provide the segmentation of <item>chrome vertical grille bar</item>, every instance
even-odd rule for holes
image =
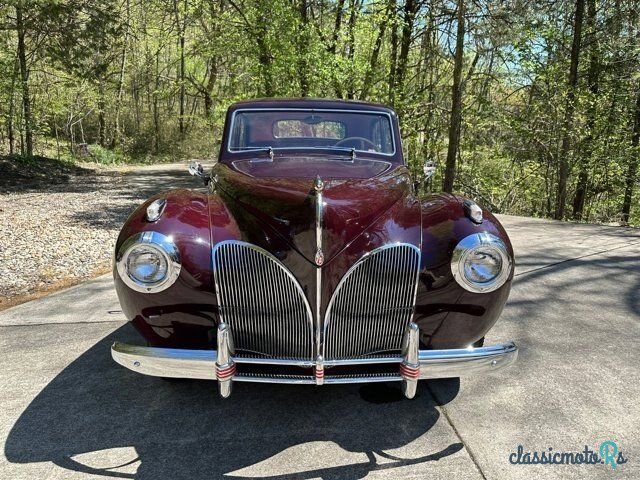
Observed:
[[[212,251],[213,267],[219,309],[221,321],[228,324],[234,336],[236,351],[247,352],[278,358],[314,360],[314,330],[312,313],[303,291],[295,278],[272,254],[254,245],[238,241],[225,241],[217,244]]]
[[[393,244],[378,248],[362,257],[345,275],[334,292],[326,312],[324,323],[324,350],[323,355],[326,361],[372,355],[384,352],[400,352],[404,332],[411,319],[419,269],[420,252],[417,247],[409,244]]]

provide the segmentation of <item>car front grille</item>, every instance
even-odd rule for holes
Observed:
[[[326,361],[377,355],[400,351],[404,329],[411,319],[418,275],[420,253],[417,247],[407,244],[392,244],[377,249],[365,255],[346,273],[334,292],[321,325],[315,325],[311,308],[299,283],[282,263],[270,253],[254,245],[238,241],[224,241],[213,248],[213,267],[220,318],[230,326],[237,355],[262,356],[287,359],[314,360],[320,352]],[[323,331],[321,349],[316,345],[314,332],[316,328]]]
[[[299,284],[289,271],[272,255],[259,247],[244,242],[228,241],[217,244],[213,251],[213,267],[221,319],[230,326],[236,349],[242,353],[252,353],[271,357],[309,360],[314,358],[313,319],[309,305]]]
[[[378,354],[384,352],[399,352],[405,327],[411,320],[418,277],[420,253],[417,247],[407,244],[393,244],[379,248],[364,256],[349,270],[336,289],[327,310],[324,327],[324,359],[329,360],[358,357]]]

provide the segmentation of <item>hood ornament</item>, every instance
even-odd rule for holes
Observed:
[[[320,192],[324,190],[324,183],[319,175],[317,175],[314,181],[314,187],[316,191],[316,192]]]
[[[315,262],[317,266],[322,266],[324,262],[324,254],[321,249],[318,249],[315,255]]]

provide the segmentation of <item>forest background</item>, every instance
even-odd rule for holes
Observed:
[[[226,109],[233,101],[256,97],[326,97],[373,101],[393,106],[399,114],[408,166],[423,191],[461,191],[496,212],[603,223],[640,224],[638,159],[640,155],[640,4],[633,0],[405,0],[1,0],[0,5],[0,154],[5,161],[30,163],[45,157],[71,162],[88,160],[101,163],[154,162],[188,158],[215,159]],[[423,166],[428,160],[436,165],[436,176],[424,182]]]

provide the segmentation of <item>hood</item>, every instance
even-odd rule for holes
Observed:
[[[328,263],[341,251],[395,205],[411,193],[409,174],[404,166],[393,165],[388,162],[366,160],[346,161],[342,159],[334,161],[295,157],[291,159],[278,158],[273,161],[255,161],[243,160],[232,165],[220,164],[215,169],[219,193],[224,196],[232,210],[239,208],[244,211],[234,215],[241,231],[255,228],[255,220],[267,226],[309,261],[316,264],[316,226],[318,190],[315,183],[321,181],[322,215],[322,243],[323,263]]]

